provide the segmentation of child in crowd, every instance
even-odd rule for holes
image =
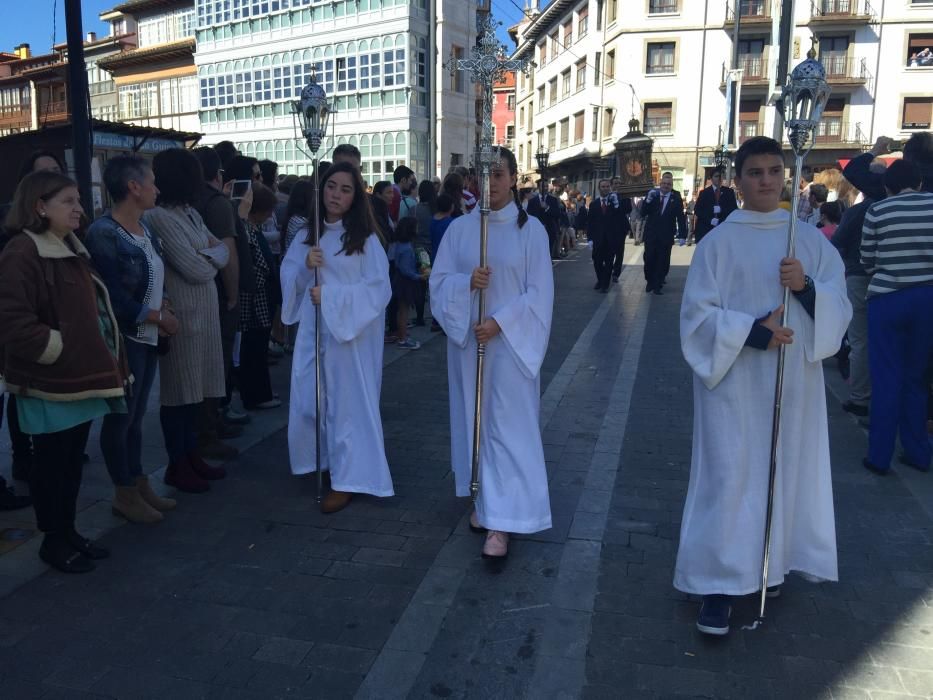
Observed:
[[[419,342],[408,337],[408,319],[411,306],[416,305],[422,292],[420,282],[427,277],[419,271],[418,264],[413,245],[417,229],[416,218],[407,217],[400,220],[395,232],[395,265],[392,277],[392,289],[396,302],[398,346],[402,348],[416,350],[421,347]]]
[[[831,239],[841,220],[842,208],[838,201],[823,203],[820,208],[820,224],[819,228],[827,239]]]
[[[433,267],[438,250],[445,233],[453,219],[455,204],[453,199],[448,193],[440,193],[435,202],[435,211],[430,224],[430,231],[431,243],[430,260]],[[432,320],[431,333],[444,332],[436,320]]]

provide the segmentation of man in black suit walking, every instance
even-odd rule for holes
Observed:
[[[683,201],[679,192],[673,191],[673,175],[669,171],[662,174],[659,188],[650,190],[642,207],[642,212],[646,219],[644,238],[645,249],[644,258],[645,265],[646,291],[660,295],[669,267],[674,238],[686,238],[687,232]]]
[[[624,239],[627,232],[627,212],[623,203],[617,195],[611,191],[611,183],[607,178],[599,181],[599,196],[593,200],[588,212],[588,236],[593,245],[592,255],[597,279],[594,289],[604,293],[608,291],[614,263],[617,255],[621,255],[624,249]]]
[[[730,188],[722,185],[722,170],[718,168],[711,175],[711,185],[702,190],[698,196],[694,209],[695,220],[695,242],[699,243],[703,236],[722,222],[734,211],[738,208],[735,192]]]
[[[552,259],[558,258],[556,250],[560,239],[560,227],[561,203],[553,194],[540,192],[529,200],[527,213],[539,219],[544,226],[549,238],[549,246]]]
[[[618,282],[623,267],[625,242],[632,229],[630,218],[633,209],[632,198],[624,197],[620,192],[622,185],[622,179],[617,176],[612,178],[612,187],[616,200],[619,204],[618,208],[621,213],[619,217],[618,225],[616,229],[618,237],[614,263],[612,270],[612,281]]]

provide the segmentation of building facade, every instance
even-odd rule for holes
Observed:
[[[21,44],[11,53],[0,53],[0,137],[68,122],[70,118],[67,96],[67,66],[62,51],[56,50],[47,54],[33,55],[28,44]]]
[[[494,101],[492,110],[493,136],[492,142],[514,151],[515,145],[515,81],[516,77],[514,71],[509,71],[494,86],[493,93]]]
[[[517,85],[518,119],[517,139],[526,145],[525,167],[535,167],[526,152],[543,144],[551,153],[549,170],[592,192],[601,160],[611,159],[615,142],[625,134],[631,116],[640,120],[643,132],[654,139],[654,158],[661,170],[673,171],[677,188],[689,193],[702,186],[715,163],[713,152],[720,143],[734,147],[757,134],[775,135],[776,115],[770,104],[780,88],[776,81],[779,58],[780,0],[636,0],[555,1],[516,29],[517,55],[534,55],[538,66],[529,82]],[[933,94],[933,6],[929,0],[814,0],[796,3],[792,44],[784,48],[790,68],[805,59],[813,38],[833,92],[816,135],[816,145],[809,161],[815,168],[830,167],[884,135],[906,138],[914,131],[930,129]],[[571,92],[571,104],[564,106],[567,67],[571,67],[571,83],[581,60],[601,80],[598,89],[584,85],[580,97]],[[597,28],[588,45],[577,35],[569,47],[563,37],[584,9]],[[578,152],[570,148],[579,131],[568,126],[583,112],[584,142]],[[729,139],[727,114],[734,112],[737,127]],[[738,82],[734,98],[730,96],[729,83]]]
[[[136,48],[97,60],[97,67],[110,74],[116,88],[118,120],[129,124],[196,133],[199,129],[198,100],[198,79],[194,61],[195,45],[195,13],[193,0],[130,0],[100,14],[100,18],[111,25],[111,35],[136,33]]]
[[[413,168],[420,176],[432,174],[451,164],[465,163],[472,152],[475,126],[474,99],[468,76],[444,69],[449,58],[464,58],[476,37],[476,3],[447,0],[344,0],[313,4],[308,0],[196,0],[197,64],[200,124],[207,144],[232,139],[246,155],[278,161],[282,172],[306,174],[312,170],[303,140],[297,137],[292,104],[314,73],[330,98],[335,109],[319,156],[324,160],[338,143],[350,143],[361,149],[363,178],[371,184],[390,177],[400,163]],[[428,21],[436,10],[438,22]]]

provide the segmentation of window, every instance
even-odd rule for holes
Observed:
[[[515,135],[515,126],[511,124],[506,126],[506,140],[510,145],[514,139]]]
[[[908,38],[907,67],[933,67],[933,34],[910,34]]]
[[[617,11],[617,0],[608,0],[607,13],[607,23],[610,25],[616,21]]]
[[[614,80],[615,74],[615,50],[607,52],[605,71],[605,77],[610,81]]]
[[[613,111],[610,107],[603,110],[603,138],[609,138],[612,136],[613,120]]]
[[[740,40],[738,43],[738,54],[739,56],[738,67],[743,70],[743,79],[746,80],[762,79],[766,77],[763,63],[764,47],[764,41],[760,39],[752,40]]]
[[[602,29],[603,21],[603,16],[604,0],[597,0],[596,25],[596,30],[599,31]]]
[[[577,19],[577,38],[578,40],[586,35],[588,30],[588,7],[586,6],[580,9]]]
[[[578,91],[585,88],[586,72],[586,64],[585,60],[581,60],[576,65],[576,90]]]
[[[461,93],[465,93],[465,84],[463,71],[457,70],[453,72],[451,89],[455,92]],[[454,45],[451,50],[452,52],[452,59],[456,61],[464,59],[464,48]]]
[[[649,15],[666,14],[678,13],[678,0],[649,0]]]
[[[601,59],[602,57],[601,52],[596,52],[594,62],[594,85],[599,86],[600,84],[602,71],[601,68]]]
[[[568,69],[561,73],[561,93],[564,98],[570,95],[571,89],[571,71],[568,67]]]
[[[739,105],[738,144],[744,143],[749,138],[759,135],[759,125],[760,109],[762,105],[761,101],[757,100],[742,100]]]
[[[933,116],[933,97],[909,97],[904,99],[901,126],[902,129],[920,129],[927,130],[931,128],[931,116]]]
[[[646,103],[644,107],[644,134],[668,134],[672,132],[672,102],[664,103]]]
[[[848,36],[841,36],[831,37],[827,36],[819,38],[819,52],[820,60],[823,64],[825,68],[827,76],[846,76],[847,70],[846,71],[849,42]]]
[[[828,142],[835,143],[843,141],[844,125],[843,119],[846,104],[844,99],[837,98],[833,98],[828,100],[814,138],[816,142]]]
[[[523,106],[519,111],[519,122],[520,124],[524,124],[525,118],[525,107]]]
[[[664,42],[662,43],[648,43],[647,48],[647,53],[646,74],[674,74],[674,68],[675,42]]]
[[[584,138],[584,113],[582,111],[574,115],[573,144],[581,144]]]
[[[563,45],[565,48],[571,46],[573,42],[573,22],[570,18],[562,27],[563,41]]]
[[[569,118],[566,118],[560,121],[560,147],[565,149],[568,145],[569,135]]]
[[[120,86],[118,92],[119,110],[121,119],[135,119],[159,115],[158,101],[159,95],[158,82],[146,82],[129,85]]]
[[[543,111],[545,108],[545,86],[538,87],[538,102],[539,108],[538,106],[539,111]]]
[[[557,125],[553,124],[548,127],[548,147],[551,151],[555,150],[556,146],[556,133]]]
[[[463,155],[459,153],[451,153],[450,162],[451,166],[455,166],[463,164]]]
[[[547,62],[548,58],[547,43],[546,39],[538,46],[539,52],[539,65],[544,66]]]
[[[184,8],[140,20],[137,27],[138,47],[144,47],[177,41],[194,35],[195,27],[195,17],[194,8]]]
[[[597,141],[599,137],[598,125],[599,123],[599,107],[592,107],[591,141]]]
[[[550,50],[552,57],[556,59],[559,55],[560,45],[558,39],[558,32],[555,32],[549,36],[550,44]]]
[[[516,104],[515,99],[515,94],[508,94],[506,98],[507,109],[514,112]]]
[[[557,79],[555,76],[549,83],[549,106],[553,106],[557,101]]]

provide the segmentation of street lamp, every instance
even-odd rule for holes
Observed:
[[[320,172],[318,155],[332,110],[324,90],[312,74],[309,84],[303,89],[299,100],[291,102],[297,125],[305,139],[312,155],[313,171],[313,217],[314,247],[320,246],[320,222],[322,212],[318,211],[319,203]],[[321,353],[321,309],[319,304],[314,307],[315,317],[315,450],[317,481],[316,499],[320,505],[323,495],[323,480],[321,455],[322,421]],[[313,286],[319,286],[318,269],[313,269]]]
[[[546,192],[546,172],[548,165],[550,153],[543,143],[541,143],[536,151],[535,156],[541,177],[541,186],[540,186],[542,197]]]

